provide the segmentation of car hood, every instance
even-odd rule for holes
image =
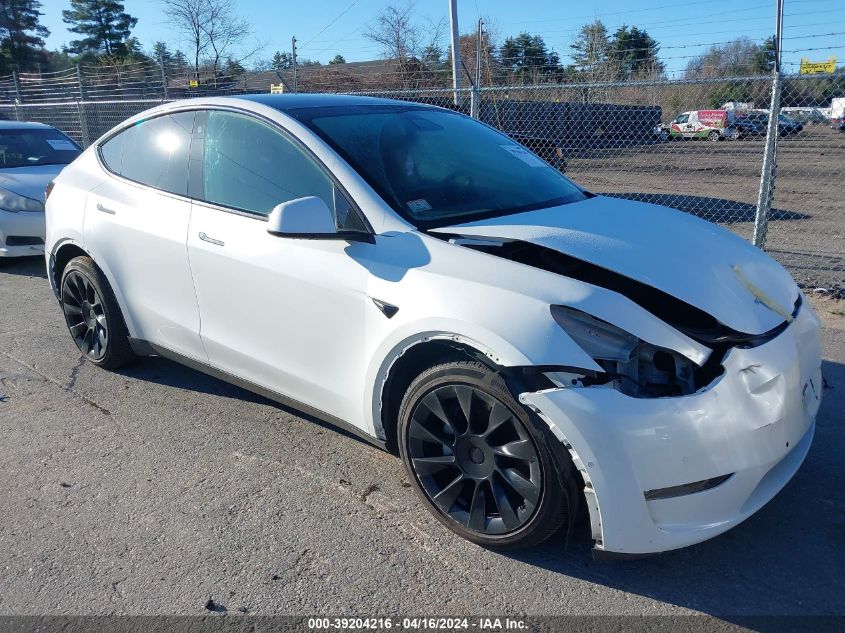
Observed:
[[[0,171],[0,187],[17,194],[43,202],[45,198],[45,189],[48,183],[59,174],[66,165],[42,165],[38,166],[11,168]]]
[[[577,203],[434,229],[436,233],[502,240],[518,240],[558,251],[658,289],[706,312],[728,327],[747,334],[762,334],[782,324],[793,311],[799,291],[789,274],[777,262],[742,238],[717,225],[676,210],[656,205],[600,196],[596,196]]]

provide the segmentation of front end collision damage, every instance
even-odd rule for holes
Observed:
[[[556,387],[520,393],[519,400],[548,424],[553,433],[569,451],[584,480],[586,498],[596,550],[601,553],[636,554],[656,553],[702,542],[735,526],[765,505],[795,474],[809,450],[821,397],[819,319],[807,303],[788,327],[769,341],[753,347],[733,347],[723,359],[724,372],[712,384],[690,395],[656,398],[634,398],[614,389],[579,386]]]

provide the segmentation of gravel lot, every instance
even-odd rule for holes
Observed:
[[[0,467],[0,614],[203,614],[209,598],[232,614],[319,614],[714,614],[732,622],[752,614],[845,614],[845,488],[841,485],[845,447],[841,421],[845,403],[845,330],[840,303],[824,303],[827,388],[813,448],[799,474],[774,501],[738,528],[708,543],[642,561],[592,562],[584,525],[567,550],[561,538],[523,554],[507,555],[486,551],[452,536],[418,504],[398,460],[357,440],[228,385],[162,359],[146,359],[120,373],[107,373],[85,362],[72,343],[44,275],[41,258],[0,263],[0,444],[4,451]]]
[[[676,141],[614,149],[599,149],[572,153],[568,160],[567,174],[593,191],[616,194],[674,207],[723,224],[745,237],[752,236],[764,146],[763,139],[715,142],[694,140]],[[791,271],[799,283],[833,289],[845,298],[845,206],[843,202],[843,183],[845,179],[845,135],[824,125],[809,126],[798,135],[780,139],[775,196],[766,249]]]

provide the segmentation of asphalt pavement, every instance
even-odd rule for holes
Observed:
[[[346,434],[232,386],[166,360],[151,357],[115,374],[85,363],[68,334],[38,257],[0,264],[0,614],[206,614],[210,599],[219,613],[334,615],[422,614],[714,614],[730,622],[748,615],[845,615],[845,489],[843,479],[845,388],[845,328],[826,328],[824,373],[827,383],[813,447],[799,474],[770,504],[737,528],[704,544],[638,561],[594,562],[584,523],[568,546],[561,537],[532,550],[509,555],[488,551],[453,536],[420,506],[398,459]],[[832,320],[844,314],[831,307]]]

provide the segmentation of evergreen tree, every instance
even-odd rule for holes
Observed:
[[[598,81],[611,79],[614,74],[610,59],[611,55],[611,46],[606,27],[599,19],[589,24],[583,26],[575,40],[570,46],[572,53],[573,65],[588,81]]]
[[[271,65],[272,69],[278,71],[290,68],[292,65],[292,57],[291,53],[276,51],[271,61]]]
[[[556,52],[549,51],[543,38],[538,35],[531,35],[523,31],[515,38],[511,37],[506,39],[501,48],[500,53],[502,65],[517,74],[524,77],[526,74],[547,76],[558,73],[560,69],[560,61]]]
[[[346,62],[345,58],[340,54],[337,54],[333,59],[328,62],[330,65],[341,64],[345,64]]]
[[[126,42],[130,35],[130,31],[137,24],[137,19],[124,11],[124,5],[116,0],[70,0],[71,9],[62,11],[63,21],[70,25],[68,30],[83,36],[82,38],[71,42],[69,48],[70,52],[80,55],[95,55],[104,54],[111,57],[121,57],[128,54]]]
[[[753,55],[752,60],[752,67],[754,71],[763,74],[773,71],[776,54],[776,49],[774,36],[770,36],[761,44]]]
[[[614,68],[618,79],[632,79],[652,76],[662,73],[665,65],[658,59],[659,44],[645,31],[635,26],[629,28],[627,25],[622,25],[614,35],[611,42],[609,56],[609,61]]]
[[[41,2],[37,0],[0,0],[0,66],[3,73],[18,70],[28,71],[34,69],[37,64],[47,59],[43,49],[45,43],[43,38],[49,35],[48,29],[39,23]]]
[[[156,41],[153,46],[152,57],[155,61],[162,64],[167,68],[173,65],[173,54],[171,54],[165,42],[161,41]]]

